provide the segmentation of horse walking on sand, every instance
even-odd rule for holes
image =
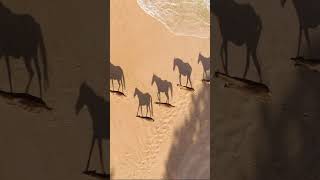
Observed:
[[[172,83],[166,80],[162,80],[161,78],[154,74],[153,75],[151,85],[153,85],[155,83],[157,87],[158,91],[157,95],[158,97],[159,102],[161,102],[160,98],[160,94],[161,92],[165,93],[165,94],[167,98],[166,103],[169,103],[169,89],[171,92],[171,99],[173,96],[173,90]]]
[[[29,74],[29,79],[25,89],[25,93],[28,93],[29,89],[35,73],[31,63],[34,63],[35,68],[38,79],[39,89],[40,93],[40,97],[42,97],[42,76],[40,67],[38,53],[43,63],[44,88],[46,89],[49,87],[49,83],[47,65],[47,57],[45,45],[43,36],[40,24],[38,24],[32,16],[24,14],[14,14],[11,10],[7,8],[0,2],[0,58],[4,57],[6,64],[8,73],[10,88],[10,92],[13,92],[13,87],[12,82],[10,62],[11,61],[10,57],[17,59],[21,58],[24,62],[26,68]]]
[[[301,56],[300,55],[301,44],[302,38],[302,33],[303,31],[307,43],[310,54],[312,54],[312,48],[309,33],[309,29],[314,29],[320,25],[320,1],[318,0],[292,0],[294,6],[299,20],[299,33],[298,38],[297,57]],[[281,0],[281,4],[283,8],[284,7],[286,3],[287,0]]]
[[[181,75],[186,76],[187,76],[187,77],[186,88],[188,84],[189,81],[192,89],[192,85],[191,78],[192,68],[190,64],[188,63],[182,62],[184,61],[178,58],[174,58],[173,67],[173,71],[175,71],[175,67],[177,66],[178,67],[179,75],[179,83],[181,86]]]
[[[110,103],[106,101],[103,97],[97,96],[95,92],[85,83],[83,83],[80,88],[79,96],[77,100],[75,108],[76,112],[77,116],[78,115],[82,108],[86,106],[91,117],[92,121],[92,126],[93,132],[91,145],[88,159],[85,171],[85,173],[91,172],[89,170],[90,161],[94,145],[97,140],[98,143],[100,159],[100,163],[103,173],[103,175],[106,175],[103,157],[102,141],[105,140],[107,141],[110,140],[110,120],[108,112],[110,105]]]
[[[118,87],[118,91],[120,90],[120,86],[122,88],[122,92],[124,91],[125,87],[125,80],[123,71],[121,67],[120,66],[116,66],[111,63],[110,64],[110,78],[112,82],[112,87],[114,91],[114,87],[113,80],[117,80],[119,86]]]
[[[207,72],[210,71],[210,57],[205,57],[200,53],[199,52],[198,61],[198,65],[201,61],[201,63],[203,67],[203,80],[205,80],[208,76]]]
[[[257,55],[257,48],[259,41],[262,29],[262,22],[260,18],[256,13],[252,6],[248,4],[240,4],[233,0],[214,0],[212,4],[213,12],[217,17],[220,27],[222,38],[222,42],[220,52],[223,67],[226,74],[229,74],[228,69],[228,43],[231,42],[237,46],[241,46],[245,45],[247,50],[246,55],[247,56],[244,74],[242,75],[245,79],[250,65],[250,56],[251,56],[259,76],[260,82],[262,82],[261,71],[260,66]]]
[[[138,107],[137,114],[136,116],[140,116],[138,115],[139,113],[139,109],[141,109],[141,116],[143,116],[142,110],[142,106],[146,106],[147,113],[146,111],[146,117],[148,117],[148,113],[150,110],[150,117],[154,116],[153,115],[153,112],[152,97],[149,93],[145,93],[141,92],[138,88],[135,88],[134,95],[134,99],[137,95],[138,97],[139,103]]]

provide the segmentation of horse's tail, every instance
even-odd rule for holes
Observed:
[[[125,79],[123,71],[121,69],[122,73],[122,77],[124,89],[126,89],[126,84],[125,86],[126,82],[125,84]]]
[[[173,87],[171,82],[169,82],[169,88],[171,92],[171,99],[173,96]]]
[[[43,68],[44,82],[44,87],[46,90],[49,86],[48,68],[47,59],[47,54],[45,46],[42,32],[41,28],[39,24],[37,24],[38,33],[39,49],[41,54],[41,58],[43,62],[43,66],[44,70]]]

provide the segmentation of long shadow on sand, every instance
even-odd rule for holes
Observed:
[[[38,113],[42,111],[50,111],[53,109],[47,105],[41,98],[33,96],[29,94],[25,93],[16,93],[8,92],[0,90],[0,97],[4,99],[7,103],[7,104],[16,106],[21,108],[29,112],[34,112]]]
[[[96,95],[92,88],[85,83],[82,83],[79,91],[79,95],[75,106],[76,114],[79,114],[82,108],[86,106],[91,117],[92,123],[92,140],[88,159],[84,173],[92,175],[102,176],[107,176],[104,162],[109,159],[109,154],[105,153],[106,159],[104,159],[104,151],[102,147],[102,142],[104,141],[108,142],[110,139],[110,120],[109,116],[110,112],[110,102],[108,102],[102,97]],[[100,175],[94,171],[89,170],[90,162],[92,154],[93,149],[97,140],[98,144],[98,147],[100,159],[100,164],[102,171]]]
[[[190,107],[190,114],[183,120],[184,124],[179,128],[175,130],[174,142],[172,144],[166,164],[166,170],[164,175],[164,179],[210,179],[210,89],[203,87],[199,90],[199,94],[193,96],[191,100],[192,100],[192,107]]]
[[[45,45],[41,27],[32,16],[25,14],[15,14],[9,9],[0,1],[0,40],[1,38],[0,58],[4,57],[6,63],[9,80],[10,88],[10,92],[13,92],[13,88],[12,81],[10,61],[11,61],[10,56],[18,60],[23,60],[27,71],[28,71],[29,79],[25,89],[25,93],[28,93],[30,86],[34,76],[34,70],[32,64],[33,62],[34,64],[38,80],[40,94],[40,97],[42,97],[42,76],[40,67],[38,54],[41,54],[41,59],[43,63],[44,89],[48,88],[49,84],[48,72],[47,67],[47,58]]]

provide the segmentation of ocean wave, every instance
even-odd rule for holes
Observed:
[[[202,38],[209,38],[210,32],[210,0],[136,0],[141,9],[146,13],[159,21],[166,26],[166,28],[172,32],[177,35],[192,36]]]

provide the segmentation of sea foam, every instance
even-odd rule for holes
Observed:
[[[168,30],[177,35],[198,37],[201,38],[209,38],[210,32],[210,0],[136,0],[141,9],[146,13],[161,22]]]

